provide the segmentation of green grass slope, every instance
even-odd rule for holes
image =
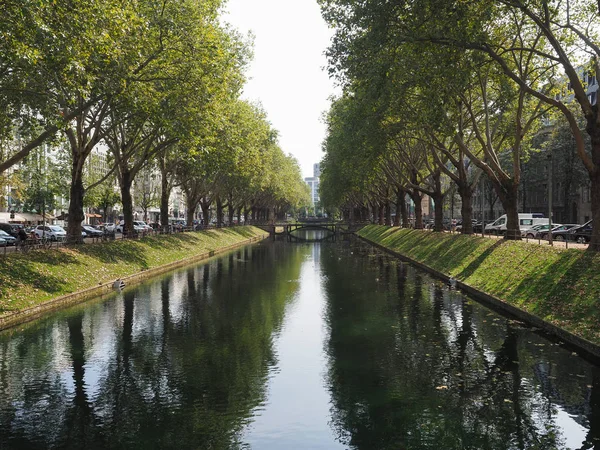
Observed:
[[[578,249],[564,250],[518,241],[507,241],[471,236],[402,229],[371,225],[362,229],[358,235],[458,279],[479,290],[494,296],[595,343],[600,345],[600,254],[592,254]]]
[[[30,252],[24,255],[20,253],[10,254],[0,259],[0,314],[24,309],[62,295],[88,288],[146,270],[151,269],[235,244],[267,234],[260,229],[248,226],[169,235],[160,235],[137,240],[117,240],[106,243],[90,244],[69,248]]]

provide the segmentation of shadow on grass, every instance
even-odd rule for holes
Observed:
[[[10,291],[19,293],[19,290],[31,288],[50,293],[61,293],[68,284],[64,279],[48,273],[43,266],[70,265],[80,264],[75,257],[65,252],[52,250],[53,251],[39,251],[31,252],[26,255],[16,254],[6,258],[0,259],[0,298],[8,298]],[[24,306],[17,301],[8,307],[3,303],[0,307],[0,312],[19,309]]]
[[[477,269],[482,265],[487,258],[491,256],[493,252],[501,246],[506,241],[500,240],[496,241],[490,246],[481,253],[464,269],[458,274],[458,278],[465,279],[469,277],[474,274]],[[456,259],[460,258],[457,254]]]
[[[178,233],[180,234],[161,235],[143,238],[140,242],[152,248],[159,249],[179,249],[186,244],[197,245],[202,239],[195,233]]]
[[[543,271],[525,279],[514,289],[514,296],[531,299],[532,310],[541,315],[556,315],[578,321],[587,320],[594,317],[596,322],[600,322],[600,312],[598,299],[600,298],[600,256],[575,250],[562,252],[552,264],[545,266]]]
[[[79,246],[72,251],[97,259],[100,263],[121,263],[134,264],[142,268],[148,268],[146,252],[141,244],[136,241],[131,241],[125,240],[112,242],[102,245],[85,245]]]
[[[428,265],[437,270],[448,273],[453,272],[476,255],[498,242],[464,235],[452,235],[443,233],[427,232],[420,230],[405,229],[401,230],[396,228],[388,229],[377,227],[377,229],[367,229],[362,235],[387,247],[420,261],[427,261]],[[472,263],[478,264],[482,261]]]

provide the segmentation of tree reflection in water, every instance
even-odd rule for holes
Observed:
[[[238,435],[252,417],[252,411],[264,401],[266,380],[269,369],[275,363],[272,336],[281,324],[290,289],[297,288],[286,281],[298,278],[302,257],[301,253],[283,256],[282,246],[265,245],[253,247],[192,269],[182,271],[123,293],[122,297],[67,311],[17,332],[0,334],[0,448],[202,448],[225,449],[241,447]]]
[[[579,436],[568,434],[574,428],[588,428],[588,435],[576,442],[576,448],[600,448],[597,432],[599,424],[599,369],[539,335],[482,307],[409,266],[375,251],[361,246],[353,249],[361,258],[340,258],[336,253],[325,253],[322,258],[326,281],[329,338],[326,347],[329,359],[327,379],[332,398],[332,424],[342,442],[354,449],[542,449],[563,448]],[[567,416],[573,424],[567,429],[563,428]],[[362,280],[358,284],[347,280]]]
[[[212,262],[165,276],[108,300],[92,302],[0,335],[0,448],[185,448],[226,449],[247,448],[248,430],[260,424],[256,417],[276,403],[281,416],[293,397],[301,404],[322,401],[324,417],[328,414],[327,394],[331,395],[330,425],[339,441],[351,449],[505,449],[600,448],[600,373],[597,368],[518,323],[499,316],[408,265],[395,261],[365,245],[341,243],[319,245],[270,243],[233,252]],[[279,364],[273,340],[283,340],[282,322],[295,323]],[[319,415],[318,435],[322,449],[336,446],[329,429]],[[290,441],[302,445],[312,430],[294,429],[295,422],[285,432]],[[278,377],[279,397],[266,402],[268,379]],[[312,283],[323,283],[316,289],[299,289],[303,263]],[[306,369],[293,364],[294,374],[286,379],[283,361],[308,361]],[[278,430],[264,438],[276,449]],[[326,392],[320,382],[324,354]],[[306,336],[306,330],[319,330],[319,336]],[[285,417],[275,423],[287,424]]]

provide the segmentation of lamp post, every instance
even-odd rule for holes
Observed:
[[[550,151],[547,156],[548,166],[548,204],[549,226],[548,234],[549,240],[549,245],[553,246],[552,225],[552,200],[553,186],[552,188],[553,179],[552,181],[553,171],[552,155]]]

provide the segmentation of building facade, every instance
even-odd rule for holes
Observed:
[[[320,178],[320,165],[321,164],[317,163],[313,165],[313,177],[309,177],[305,178],[305,182],[306,182],[310,189],[311,195],[311,203],[313,206],[320,202],[319,192]]]

